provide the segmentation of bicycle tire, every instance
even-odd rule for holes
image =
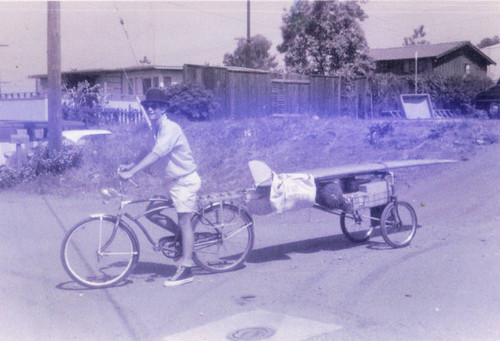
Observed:
[[[375,227],[372,224],[372,219],[367,218],[371,216],[370,208],[364,208],[355,212],[360,215],[357,220],[351,212],[349,215],[345,212],[342,212],[340,216],[340,223],[341,229],[344,235],[351,241],[357,243],[361,243],[367,241],[370,237]]]
[[[244,263],[253,247],[254,239],[253,221],[249,214],[244,210],[236,206],[224,203],[210,206],[194,216],[192,221],[195,237],[193,260],[201,268],[214,273],[230,271],[239,267]]]
[[[382,213],[381,220],[381,233],[386,243],[394,248],[400,248],[409,245],[416,233],[417,225],[417,217],[415,211],[411,205],[407,202],[397,201],[397,213],[396,210],[396,206],[394,202],[389,203]],[[398,220],[396,214],[398,214],[401,220],[400,224],[394,222]]]
[[[113,237],[113,231],[117,218],[113,216],[103,216],[99,215],[87,218],[74,225],[65,236],[62,243],[60,255],[63,266],[67,274],[76,282],[88,288],[104,288],[112,286],[124,279],[132,272],[139,259],[139,244],[135,233],[128,227],[122,223],[119,224]],[[104,249],[99,252],[99,248],[103,248],[111,239],[110,244]]]

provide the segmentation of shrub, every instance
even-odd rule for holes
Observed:
[[[457,114],[467,114],[471,112],[471,105],[477,93],[491,86],[492,81],[488,78],[473,76],[461,77],[463,76],[452,76],[448,77],[435,75],[420,75],[418,79],[418,94],[426,93],[430,95],[434,108],[453,110]],[[393,74],[376,74],[370,80],[373,102],[374,112],[380,112],[386,110],[396,110],[400,109],[400,95],[404,93],[413,93],[415,86],[415,80],[413,76],[397,76]]]
[[[32,180],[41,175],[56,174],[61,174],[66,170],[70,168],[79,166],[81,159],[81,154],[78,149],[66,146],[59,152],[53,153],[52,156],[49,152],[48,147],[44,146],[37,149],[32,153],[28,155],[21,165],[21,166],[18,172],[6,166],[0,166],[0,188],[13,186],[15,184],[19,182],[24,182]]]
[[[4,188],[13,186],[16,183],[17,179],[17,175],[15,171],[10,168],[3,165],[1,166],[0,167],[0,188]]]
[[[169,101],[168,110],[172,114],[184,116],[191,120],[200,121],[207,120],[214,116],[217,111],[220,107],[213,95],[211,91],[207,90],[200,86],[193,84],[179,84],[166,88],[166,94]]]
[[[379,112],[389,110],[401,110],[400,95],[408,88],[407,79],[388,73],[390,74],[376,74],[370,79],[370,83],[372,94],[374,112]]]
[[[491,79],[487,78],[472,76],[463,77],[461,76],[454,76],[448,77],[427,75],[419,78],[418,83],[418,93],[428,93],[431,97],[434,108],[449,109],[455,111],[458,115],[467,112],[467,107],[471,105],[476,94],[492,85]],[[414,87],[414,79],[411,78],[407,81]]]

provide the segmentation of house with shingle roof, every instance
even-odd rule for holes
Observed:
[[[483,77],[487,77],[487,67],[490,65],[496,65],[495,61],[468,41],[462,41],[458,42],[454,42],[435,44],[417,45],[389,48],[372,49],[369,54],[376,61],[376,73],[392,73],[398,75],[409,75],[414,74],[416,68],[418,74],[433,74],[443,76],[462,76],[468,74]]]

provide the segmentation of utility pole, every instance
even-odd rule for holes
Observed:
[[[247,0],[247,36],[245,52],[246,56],[246,67],[250,67],[250,0]]]
[[[60,19],[60,1],[48,1],[47,6],[48,17],[47,26],[47,43],[48,95],[48,140],[50,153],[62,150],[62,105],[61,82],[61,54]]]
[[[250,0],[247,0],[247,43],[250,44]]]

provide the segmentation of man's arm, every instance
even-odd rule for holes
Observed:
[[[120,177],[126,180],[129,179],[136,173],[147,167],[155,162],[159,159],[159,155],[154,152],[151,152],[145,156],[140,162],[131,169],[127,171],[120,171],[117,173],[121,176]]]

